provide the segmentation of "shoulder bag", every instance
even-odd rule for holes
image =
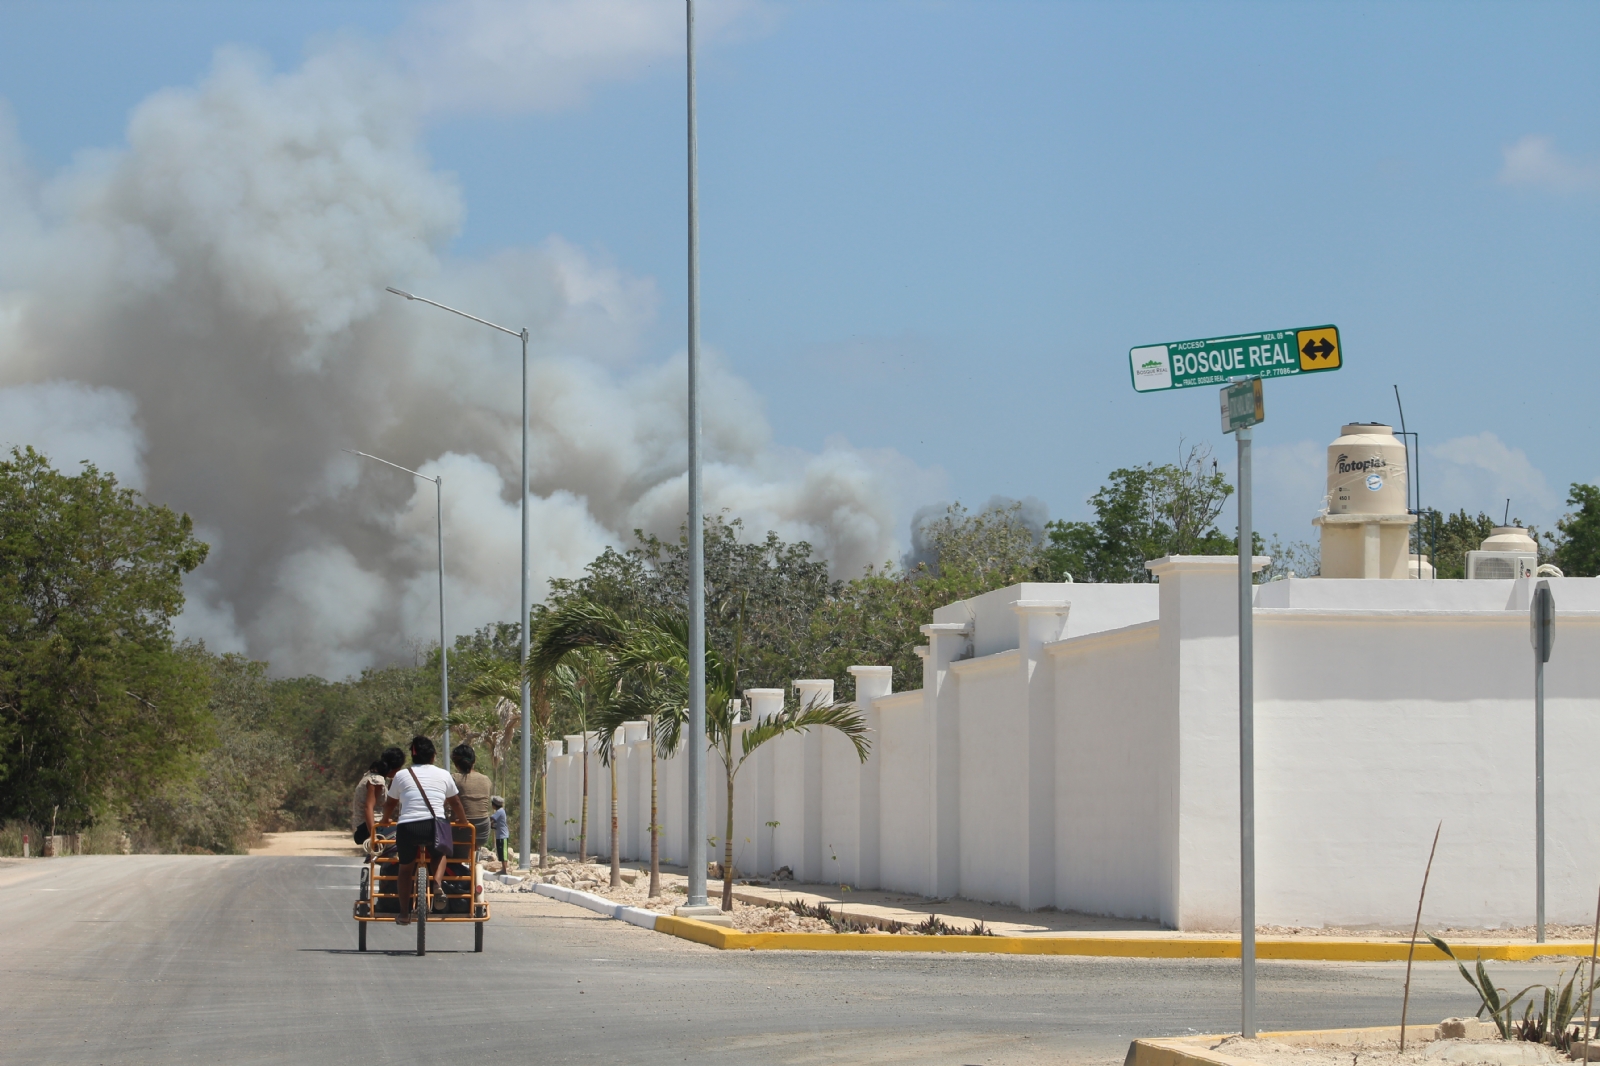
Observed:
[[[434,844],[432,850],[440,857],[453,856],[455,846],[452,826],[448,820],[439,816],[432,806],[431,801],[416,774],[414,768],[407,768],[433,819],[434,825]]]

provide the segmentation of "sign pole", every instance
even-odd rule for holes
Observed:
[[[1545,833],[1545,726],[1544,703],[1544,661],[1536,655],[1535,668],[1535,732],[1536,754],[1536,830],[1537,892],[1536,915],[1537,929],[1536,942],[1545,943],[1546,886]]]
[[[1256,957],[1253,736],[1253,517],[1252,512],[1251,429],[1247,426],[1235,430],[1238,453],[1239,627],[1240,838],[1241,878],[1241,960],[1242,1002],[1241,1035],[1245,1038],[1256,1037],[1255,1009]]]
[[[1545,943],[1546,890],[1545,773],[1544,664],[1549,660],[1553,644],[1555,613],[1553,595],[1548,582],[1541,580],[1535,588],[1530,609],[1530,639],[1534,650],[1535,670],[1536,867],[1536,901],[1537,943]]]

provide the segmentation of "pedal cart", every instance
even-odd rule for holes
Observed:
[[[411,916],[417,932],[417,955],[425,955],[427,927],[435,923],[473,923],[475,952],[483,952],[484,924],[490,917],[489,905],[481,900],[477,841],[474,826],[465,822],[453,822],[454,851],[446,863],[444,902],[440,907],[438,893],[431,893],[431,864],[417,863],[415,900],[417,904]],[[373,922],[394,922],[398,918],[400,897],[398,880],[399,862],[395,846],[395,827],[379,826],[374,834],[374,851],[361,872],[359,894],[353,911],[358,927],[358,950],[366,952],[368,925]]]

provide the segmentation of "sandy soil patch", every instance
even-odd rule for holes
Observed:
[[[301,831],[295,832],[266,834],[260,846],[248,850],[250,856],[334,856],[359,857],[363,855],[362,848],[353,844],[349,833],[341,831]]]

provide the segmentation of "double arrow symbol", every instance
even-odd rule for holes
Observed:
[[[1312,359],[1327,359],[1335,350],[1335,345],[1325,337],[1308,340],[1301,350],[1306,357]]]

